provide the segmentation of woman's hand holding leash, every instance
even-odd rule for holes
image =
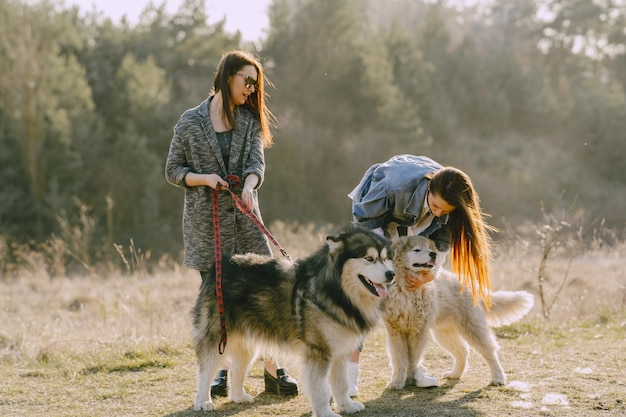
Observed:
[[[207,186],[213,189],[220,189],[229,187],[229,183],[218,175],[214,173],[207,174],[201,173],[190,172],[185,175],[184,182],[187,186],[191,187],[198,186]]]
[[[209,174],[202,174],[202,179],[203,185],[206,185],[217,191],[228,190],[232,195],[231,185],[240,185],[241,181],[239,177],[232,175],[227,176],[225,179],[214,173]],[[249,209],[254,210],[254,190],[259,181],[257,174],[249,174],[246,178],[239,201]]]
[[[253,208],[253,189],[248,187],[244,187],[242,191],[241,197],[244,204],[251,209]]]
[[[254,199],[253,191],[259,182],[259,178],[256,174],[252,173],[245,178],[244,182],[244,186],[242,192],[242,200],[248,208],[253,209],[253,205]]]
[[[229,188],[229,183],[218,175],[219,174],[208,174],[206,179],[207,183],[208,186],[213,189],[219,190],[225,188]]]

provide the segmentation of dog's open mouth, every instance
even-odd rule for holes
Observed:
[[[384,286],[380,284],[375,283],[364,277],[363,275],[359,274],[358,276],[361,281],[369,290],[372,294],[379,297],[383,299],[387,297],[387,288]]]
[[[435,261],[431,261],[427,263],[414,263],[413,266],[414,268],[418,268],[431,269],[435,267],[436,266],[436,262]]]

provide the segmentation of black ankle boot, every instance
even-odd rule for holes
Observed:
[[[265,369],[264,372],[265,391],[279,395],[290,396],[298,395],[298,389],[297,382],[294,378],[290,377],[285,369],[281,368],[277,370],[277,378],[275,378]]]
[[[216,378],[211,384],[210,391],[211,389],[211,397],[226,397],[228,394],[227,370],[220,370],[218,373]]]

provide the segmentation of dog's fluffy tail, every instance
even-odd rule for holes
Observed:
[[[488,322],[491,327],[496,327],[510,324],[519,320],[530,311],[534,304],[534,296],[525,291],[497,291],[492,294],[492,305],[490,311],[487,312],[487,318]]]

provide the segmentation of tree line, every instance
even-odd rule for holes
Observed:
[[[541,218],[545,209],[566,207],[581,216],[622,231],[624,224],[626,175],[623,169],[626,153],[626,6],[622,1],[538,0],[494,0],[463,8],[453,1],[385,0],[273,0],[269,8],[269,27],[259,43],[243,42],[240,32],[228,33],[223,20],[208,15],[202,0],[186,0],[174,15],[165,11],[165,4],[147,6],[137,24],[114,23],[98,12],[85,13],[58,1],[0,0],[0,234],[8,241],[35,245],[56,236],[76,236],[79,227],[84,248],[95,260],[115,251],[114,245],[127,242],[156,253],[178,255],[182,246],[180,231],[183,192],[165,183],[163,168],[173,128],[181,113],[204,99],[211,88],[215,67],[224,51],[237,48],[248,50],[261,59],[270,81],[268,104],[278,119],[274,146],[266,151],[267,173],[260,197],[264,221],[346,224],[351,220],[348,195],[368,166],[402,152],[430,156],[442,164],[459,167],[471,176],[494,225],[510,227]]]

